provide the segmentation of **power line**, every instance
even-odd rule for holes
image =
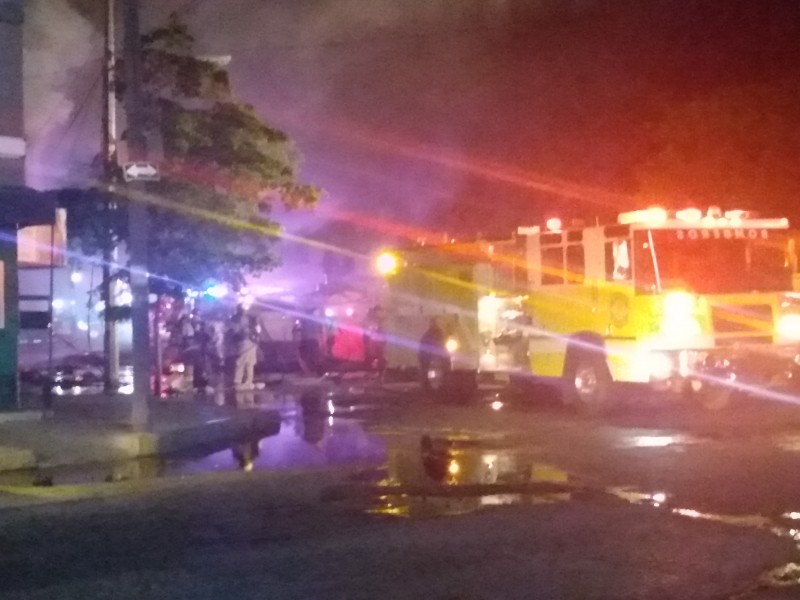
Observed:
[[[45,72],[31,73],[24,76],[24,80],[26,81],[48,77],[52,77],[58,75],[63,74],[65,70],[63,69],[52,70],[54,71]],[[102,57],[92,57],[88,58],[83,66],[102,61],[105,58],[101,56]]]
[[[83,115],[86,108],[93,93],[97,88],[102,79],[103,73],[101,72],[95,76],[77,108],[72,114],[70,119],[63,131],[60,139],[57,145],[59,146],[63,143],[73,127],[76,123],[79,117]]]
[[[81,111],[82,114],[78,117],[76,117],[76,124],[80,122],[80,126],[76,127],[76,132],[70,145],[68,152],[70,156],[74,155],[75,148],[80,141],[80,132],[86,119],[90,117],[90,110],[83,110],[88,104],[88,99],[98,87],[98,82],[95,82],[92,87],[89,94],[87,96],[87,101]],[[66,139],[67,131],[65,134],[64,139]]]

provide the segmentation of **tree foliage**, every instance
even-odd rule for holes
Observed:
[[[300,155],[286,134],[263,121],[251,106],[232,100],[227,72],[214,59],[200,59],[195,56],[192,36],[174,13],[166,25],[144,36],[143,78],[151,131],[161,135],[169,175],[176,179],[214,187],[220,193],[227,193],[243,201],[255,202],[263,206],[279,201],[292,208],[312,206],[318,201],[320,193],[316,187],[297,183]]]
[[[800,88],[798,82],[783,82],[775,84],[754,84],[721,88],[663,111],[661,120],[654,128],[654,150],[639,170],[640,192],[662,201],[692,202],[700,204],[783,212],[794,206],[800,194],[800,177],[796,167],[800,149],[800,111],[797,104]]]
[[[247,274],[257,274],[277,265],[274,247],[280,228],[270,217],[270,208],[278,201],[291,208],[314,207],[320,196],[320,189],[298,182],[300,154],[286,134],[263,121],[251,106],[236,101],[232,95],[227,73],[220,63],[195,56],[192,37],[186,26],[173,14],[166,25],[142,36],[142,77],[146,136],[152,148],[157,140],[165,155],[159,163],[161,181],[148,184],[145,196],[128,195],[120,182],[120,207],[127,196],[148,202],[150,217],[148,270],[151,274],[151,288],[160,293],[200,286],[211,279],[240,285]],[[74,207],[70,214],[72,244],[87,253],[99,252],[108,240],[106,232],[111,231],[114,239],[124,241],[127,235],[123,211],[107,210],[100,196],[91,192],[83,204]],[[116,88],[118,99],[123,100],[126,88],[121,61],[116,70]]]

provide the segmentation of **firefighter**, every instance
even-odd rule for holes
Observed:
[[[446,347],[446,338],[445,333],[437,317],[433,317],[430,321],[429,326],[420,340],[419,344],[418,359],[423,389],[428,390],[432,389],[429,372],[434,368],[441,371],[441,377],[449,370],[450,364],[448,358],[449,356]]]
[[[254,370],[257,360],[259,333],[259,326],[255,317],[247,315],[243,307],[239,306],[231,319],[229,327],[229,337],[234,368],[233,381],[233,388],[246,390],[254,388]]]
[[[316,375],[321,376],[324,371],[324,364],[323,355],[321,347],[321,340],[323,336],[323,326],[319,321],[319,317],[313,313],[298,320],[296,324],[298,341],[298,359],[302,372],[307,375]]]
[[[385,316],[385,311],[382,306],[376,305],[368,311],[367,318],[367,324],[364,333],[364,348],[366,367],[382,374],[386,365],[385,353],[386,341],[384,326]]]

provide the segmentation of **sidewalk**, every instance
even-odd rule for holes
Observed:
[[[104,394],[71,397],[61,396],[56,399],[53,414],[45,417],[41,411],[33,407],[19,412],[0,413],[0,471],[86,464],[184,452],[199,447],[217,445],[248,437],[268,435],[280,426],[279,411],[258,408],[254,396],[257,392],[248,392],[246,410],[232,405],[216,406],[212,398],[195,399],[193,395],[179,396],[149,402],[150,421],[143,431],[133,431],[127,422],[130,411],[130,398],[125,396],[108,396]]]

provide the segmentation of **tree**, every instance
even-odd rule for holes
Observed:
[[[648,158],[639,167],[640,192],[659,201],[675,204],[719,205],[723,207],[753,209],[782,214],[794,206],[800,194],[800,178],[796,166],[797,157],[800,153],[800,111],[796,100],[800,95],[800,85],[795,80],[776,83],[731,86],[718,89],[679,105],[666,108],[653,130],[654,146]]]
[[[322,195],[318,188],[297,182],[300,154],[286,134],[263,121],[250,106],[233,100],[226,70],[213,61],[194,56],[193,38],[174,13],[166,25],[143,36],[143,79],[147,131],[150,142],[160,140],[165,158],[160,164],[161,181],[150,184],[146,195],[136,200],[149,202],[150,221],[148,269],[151,289],[157,293],[179,293],[187,287],[198,287],[210,279],[241,286],[247,274],[258,274],[278,264],[273,245],[280,235],[280,226],[270,219],[270,208],[278,201],[291,208],[313,207]],[[78,200],[68,200],[71,245],[87,255],[98,255],[109,241],[124,242],[128,234],[123,210],[108,207],[100,194],[90,191]],[[115,77],[117,97],[125,94],[122,63],[118,61]],[[120,195],[116,204],[124,210],[125,198]]]
[[[251,106],[232,99],[227,72],[214,61],[197,58],[194,53],[193,39],[185,25],[173,14],[166,25],[143,36],[143,79],[147,126],[151,139],[162,139],[164,161],[161,166],[162,180],[151,187],[151,249],[148,267],[154,282],[172,282],[180,286],[201,286],[206,279],[223,280],[235,286],[243,284],[245,274],[257,274],[274,266],[277,262],[272,248],[281,228],[270,218],[270,208],[278,201],[291,208],[314,206],[320,197],[320,189],[297,182],[300,154],[286,134],[261,120]],[[124,81],[120,80],[119,92],[124,94]]]

